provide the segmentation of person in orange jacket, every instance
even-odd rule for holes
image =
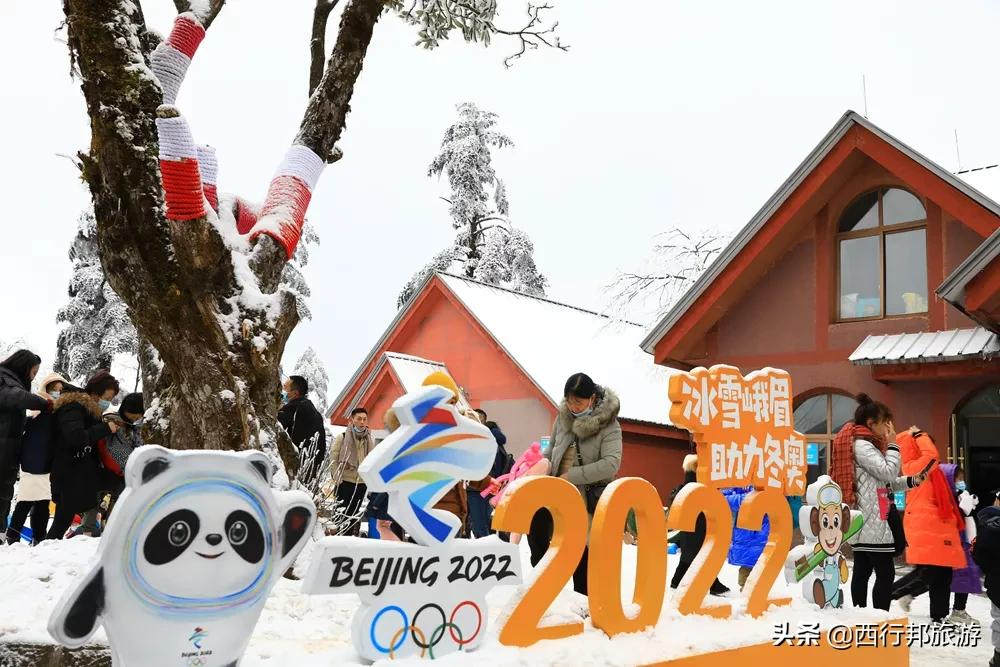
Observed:
[[[892,598],[897,600],[904,599],[906,603],[926,589],[930,591],[930,614],[933,622],[940,623],[949,615],[952,570],[966,565],[960,534],[966,523],[955,501],[954,494],[938,464],[939,452],[932,439],[915,426],[897,437],[902,459],[902,471],[904,475],[925,478],[928,483],[919,485],[908,492],[903,522],[907,543],[906,560],[915,570],[894,583]]]

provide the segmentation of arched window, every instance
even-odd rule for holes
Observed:
[[[793,413],[795,430],[806,436],[809,448],[816,450],[816,464],[809,464],[807,476],[809,484],[820,476],[829,472],[829,454],[833,438],[845,423],[853,419],[857,404],[850,396],[831,393],[824,393],[796,401],[796,406]]]
[[[838,223],[837,237],[838,257],[838,320],[872,319],[927,312],[928,290],[926,255],[926,211],[920,199],[907,191],[897,188],[883,188],[860,195],[843,212]]]

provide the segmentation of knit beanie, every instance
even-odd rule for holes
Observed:
[[[129,393],[122,401],[119,412],[122,416],[126,413],[143,415],[145,411],[144,405],[143,394],[141,393]]]

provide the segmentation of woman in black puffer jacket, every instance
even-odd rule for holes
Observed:
[[[28,350],[21,349],[0,363],[0,535],[5,534],[19,467],[22,441],[27,417],[26,410],[51,411],[52,403],[30,392],[31,384],[38,371],[41,361],[39,357]]]
[[[99,505],[101,492],[114,488],[117,482],[111,472],[102,467],[99,461],[98,444],[118,431],[117,422],[103,420],[103,414],[110,406],[110,402],[119,392],[119,382],[106,370],[100,370],[88,380],[84,391],[64,391],[55,404],[53,436],[53,461],[51,479],[53,498],[56,504],[55,516],[45,539],[62,539],[71,524],[75,514],[83,514]]]

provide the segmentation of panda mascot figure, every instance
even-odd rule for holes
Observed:
[[[172,451],[158,446],[144,446],[130,456],[125,473],[126,486],[97,550],[97,562],[61,600],[50,618],[48,630],[56,641],[71,648],[86,644],[100,624],[108,635],[114,667],[225,667],[238,665],[271,589],[307,543],[317,516],[313,500],[302,491],[275,492],[270,486],[272,462],[261,452]]]

